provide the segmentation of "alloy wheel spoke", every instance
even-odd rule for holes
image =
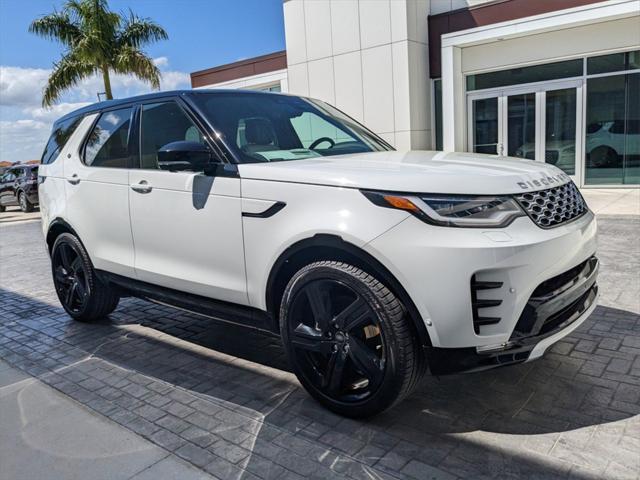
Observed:
[[[71,260],[68,252],[69,248],[64,244],[63,243],[60,247],[60,260],[62,265],[64,269],[68,272],[72,271],[71,266]]]
[[[83,282],[79,281],[77,278],[76,283],[76,296],[77,296],[80,303],[82,304],[84,301],[86,294],[87,291]]]
[[[331,352],[331,348],[334,342],[326,339],[320,334],[311,332],[318,332],[303,324],[300,324],[292,333],[291,338],[291,342],[295,348],[318,353],[326,354]]]
[[[370,384],[375,383],[381,375],[381,365],[380,360],[366,344],[356,337],[349,337],[349,356],[357,368],[370,382]]]
[[[77,256],[72,262],[70,266],[72,272],[75,274],[82,270],[82,261],[80,257],[81,256]]]
[[[71,286],[67,289],[65,300],[65,304],[69,307],[71,307],[72,303],[77,287],[77,282],[74,281]]]
[[[365,301],[360,296],[357,299],[335,317],[334,319],[340,329],[348,333],[358,327],[365,326],[370,314],[370,311]]]
[[[325,332],[328,328],[331,316],[330,307],[330,299],[327,291],[321,287],[324,284],[321,282],[312,282],[304,289],[311,308],[314,319],[319,330]]]
[[[55,271],[55,279],[57,283],[61,286],[70,284],[71,280],[69,276],[65,272],[63,268],[64,267],[58,266]]]
[[[323,380],[323,386],[333,393],[337,393],[342,385],[342,380],[347,356],[342,349],[341,349],[331,354]]]

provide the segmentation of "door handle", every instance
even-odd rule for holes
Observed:
[[[67,179],[68,182],[73,185],[78,185],[76,184],[80,183],[80,179],[77,174],[73,174],[70,178]]]
[[[139,184],[134,184],[130,185],[131,189],[136,192],[139,193],[148,193],[152,191],[152,186],[148,185],[147,181],[143,180],[138,183]]]

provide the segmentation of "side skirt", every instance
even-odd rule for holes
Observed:
[[[238,325],[262,331],[279,337],[278,326],[273,318],[267,312],[251,307],[217,300],[144,282],[104,271],[97,271],[98,276],[104,281],[115,286],[129,295],[146,300],[204,316],[216,321]]]

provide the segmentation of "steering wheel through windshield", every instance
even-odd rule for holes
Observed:
[[[324,143],[322,142],[327,142],[331,145],[327,148],[332,148],[335,146],[336,142],[332,139],[328,137],[321,137],[314,141],[308,148],[311,150],[315,150],[319,144]]]

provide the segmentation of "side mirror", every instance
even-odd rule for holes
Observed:
[[[158,165],[160,169],[172,171],[203,171],[206,167],[212,163],[212,152],[207,146],[197,142],[189,141],[177,141],[166,144],[157,151]]]

